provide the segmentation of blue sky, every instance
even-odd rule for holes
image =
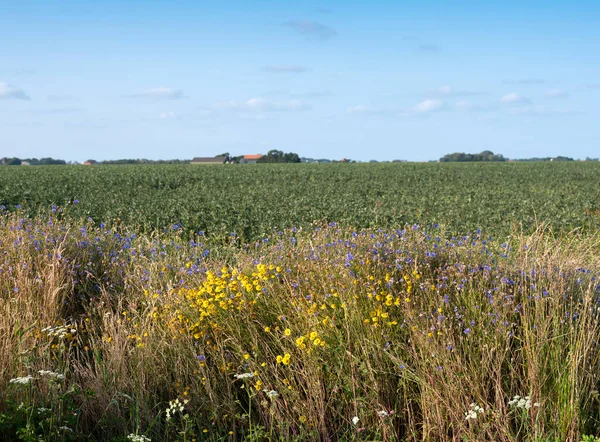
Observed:
[[[450,152],[491,150],[512,158],[565,155],[577,158],[600,157],[600,2],[596,1],[393,1],[208,1],[0,0],[0,156],[52,157],[70,160],[133,158],[165,159],[215,155],[227,151],[233,154],[264,153],[273,148],[315,158],[370,160],[432,160]]]

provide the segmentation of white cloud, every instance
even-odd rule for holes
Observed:
[[[452,94],[453,90],[450,86],[446,85],[439,87],[438,89],[439,93],[443,94],[444,95],[448,95]]]
[[[285,96],[298,99],[303,98],[303,99],[310,98],[323,98],[330,97],[334,95],[331,91],[323,90],[312,91],[306,92],[297,92],[289,90],[272,90],[264,93],[263,96],[280,97]]]
[[[520,105],[525,103],[529,100],[527,100],[516,92],[511,92],[501,97],[500,101],[505,104],[512,105]]]
[[[547,98],[563,98],[568,96],[567,92],[561,89],[550,89],[545,92],[544,95]]]
[[[523,79],[511,80],[505,80],[504,83],[507,84],[532,85],[540,85],[545,83],[546,82],[544,79],[538,78],[521,78]]]
[[[419,103],[414,107],[414,111],[418,113],[424,114],[425,113],[429,113],[441,110],[445,107],[445,102],[441,100],[435,99],[428,99]]]
[[[72,96],[68,95],[50,95],[47,97],[48,101],[59,102],[72,100],[73,98]]]
[[[583,113],[582,111],[576,109],[568,108],[552,108],[542,105],[527,105],[511,109],[510,113],[514,115],[525,116],[537,116],[541,117],[558,116],[562,116],[579,115]]]
[[[488,104],[486,105],[473,103],[469,101],[465,100],[460,100],[455,103],[454,107],[459,111],[470,112],[489,112],[494,110],[499,106],[495,105]]]
[[[276,112],[297,111],[310,110],[311,106],[299,100],[279,101],[272,101],[260,97],[257,97],[241,102],[233,100],[218,104],[216,107],[220,109],[251,112]]]
[[[185,97],[182,91],[180,90],[167,87],[159,87],[155,88],[149,89],[141,93],[133,94],[132,97],[139,98],[166,99],[181,99]]]
[[[351,106],[347,108],[347,113],[351,113],[350,114],[354,113],[358,114],[365,113],[369,113],[372,109],[365,105],[360,104],[358,105]]]
[[[30,98],[23,90],[3,82],[0,82],[0,99],[5,99],[26,100],[30,100]]]
[[[347,114],[362,115],[369,115],[392,116],[399,116],[399,110],[376,108],[372,107],[361,104],[358,105],[351,106],[346,109]]]
[[[485,93],[479,92],[460,90],[455,89],[448,85],[443,85],[436,89],[428,92],[429,95],[447,97],[457,97],[476,96],[485,95]]]
[[[302,66],[291,64],[285,65],[274,65],[264,66],[263,70],[270,73],[299,73],[306,72],[308,69]]]
[[[321,23],[309,20],[297,20],[295,21],[290,21],[283,23],[283,25],[309,38],[313,38],[321,40],[327,40],[333,37],[337,36],[337,31]]]
[[[165,120],[169,120],[178,118],[178,116],[175,112],[169,111],[171,112],[161,112],[159,116],[159,119]]]
[[[433,99],[427,99],[417,104],[413,107],[409,109],[388,109],[372,107],[362,104],[351,106],[346,109],[347,114],[362,115],[372,115],[385,116],[402,117],[421,116],[446,109],[446,104],[443,100]]]
[[[37,114],[61,114],[78,113],[83,112],[83,109],[75,107],[56,107],[58,108],[38,109],[31,110],[28,112],[32,113]]]
[[[472,109],[472,104],[469,102],[465,100],[462,100],[455,103],[455,107],[459,110],[468,111]]]
[[[418,48],[420,52],[432,53],[436,53],[441,52],[442,48],[438,45],[436,44],[420,44]]]

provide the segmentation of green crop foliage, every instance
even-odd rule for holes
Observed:
[[[50,205],[68,206],[70,214],[98,222],[116,219],[146,231],[170,228],[175,224],[187,231],[203,231],[212,238],[226,237],[234,232],[245,241],[256,240],[273,231],[309,225],[314,221],[335,222],[357,228],[376,227],[384,228],[416,223],[423,224],[440,223],[456,234],[480,228],[499,234],[509,233],[517,226],[527,232],[544,223],[558,233],[580,228],[584,232],[596,231],[600,226],[600,163],[512,163],[470,164],[404,163],[400,164],[318,164],[224,166],[194,166],[188,165],[24,167],[4,168],[0,171],[0,203],[12,211],[20,203],[25,213],[31,215],[48,210]]]

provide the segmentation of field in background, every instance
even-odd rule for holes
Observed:
[[[373,227],[384,228],[416,223],[422,224],[441,223],[456,234],[481,228],[499,235],[509,233],[515,225],[522,225],[530,233],[541,222],[562,233],[577,228],[590,232],[600,228],[600,163],[583,163],[399,164],[265,165],[179,166],[5,167],[0,172],[0,204],[10,209],[21,203],[27,214],[45,212],[51,204],[68,206],[71,214],[99,222],[118,218],[128,224],[142,227],[147,231],[178,225],[186,231],[204,231],[209,237],[222,238],[234,232],[245,241],[254,240],[283,228],[307,226],[316,220],[339,223],[356,228]]]

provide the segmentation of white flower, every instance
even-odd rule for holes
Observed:
[[[39,373],[39,375],[43,377],[47,377],[53,380],[60,380],[64,379],[64,375],[62,374],[46,370],[41,370],[37,372]]]
[[[237,374],[233,376],[237,379],[251,379],[254,377],[254,373],[250,372],[249,373]]]
[[[26,385],[30,383],[33,379],[34,378],[30,375],[24,377],[20,377],[14,378],[9,380],[9,383],[14,384]]]
[[[70,330],[66,327],[62,326],[57,326],[53,327],[49,326],[41,330],[41,331],[46,332],[49,337],[57,337],[61,339],[65,338],[67,333]]]
[[[377,412],[378,416],[382,418],[389,416],[389,413],[388,412],[384,410],[381,410]]]
[[[127,439],[133,442],[151,442],[151,439],[143,435],[129,434],[127,437]]]
[[[270,399],[274,400],[275,399],[279,396],[279,394],[278,392],[274,390],[269,390],[271,391],[264,389],[266,390],[263,390],[267,395]]]
[[[477,419],[477,414],[474,410],[470,410],[466,412],[465,413],[465,419],[468,420],[473,420]]]
[[[509,407],[510,406],[514,406],[515,408],[519,408],[529,410],[532,406],[531,400],[530,396],[520,397],[522,396],[517,395],[515,396],[514,396],[512,400],[508,402]],[[535,402],[533,405],[534,407],[538,407],[540,406],[539,402]]]
[[[465,419],[468,420],[473,420],[477,419],[479,414],[484,414],[485,411],[483,407],[481,407],[475,403],[471,403],[470,405],[470,409],[466,412],[465,413]]]
[[[357,425],[357,423],[358,423],[360,419],[359,420],[358,416],[354,416],[352,419],[352,423],[355,425]]]
[[[189,401],[185,398],[182,403],[177,397],[177,399],[170,401],[169,404],[168,408],[166,410],[166,417],[167,421],[169,421],[173,415],[177,412],[183,413],[184,409],[184,407]]]

